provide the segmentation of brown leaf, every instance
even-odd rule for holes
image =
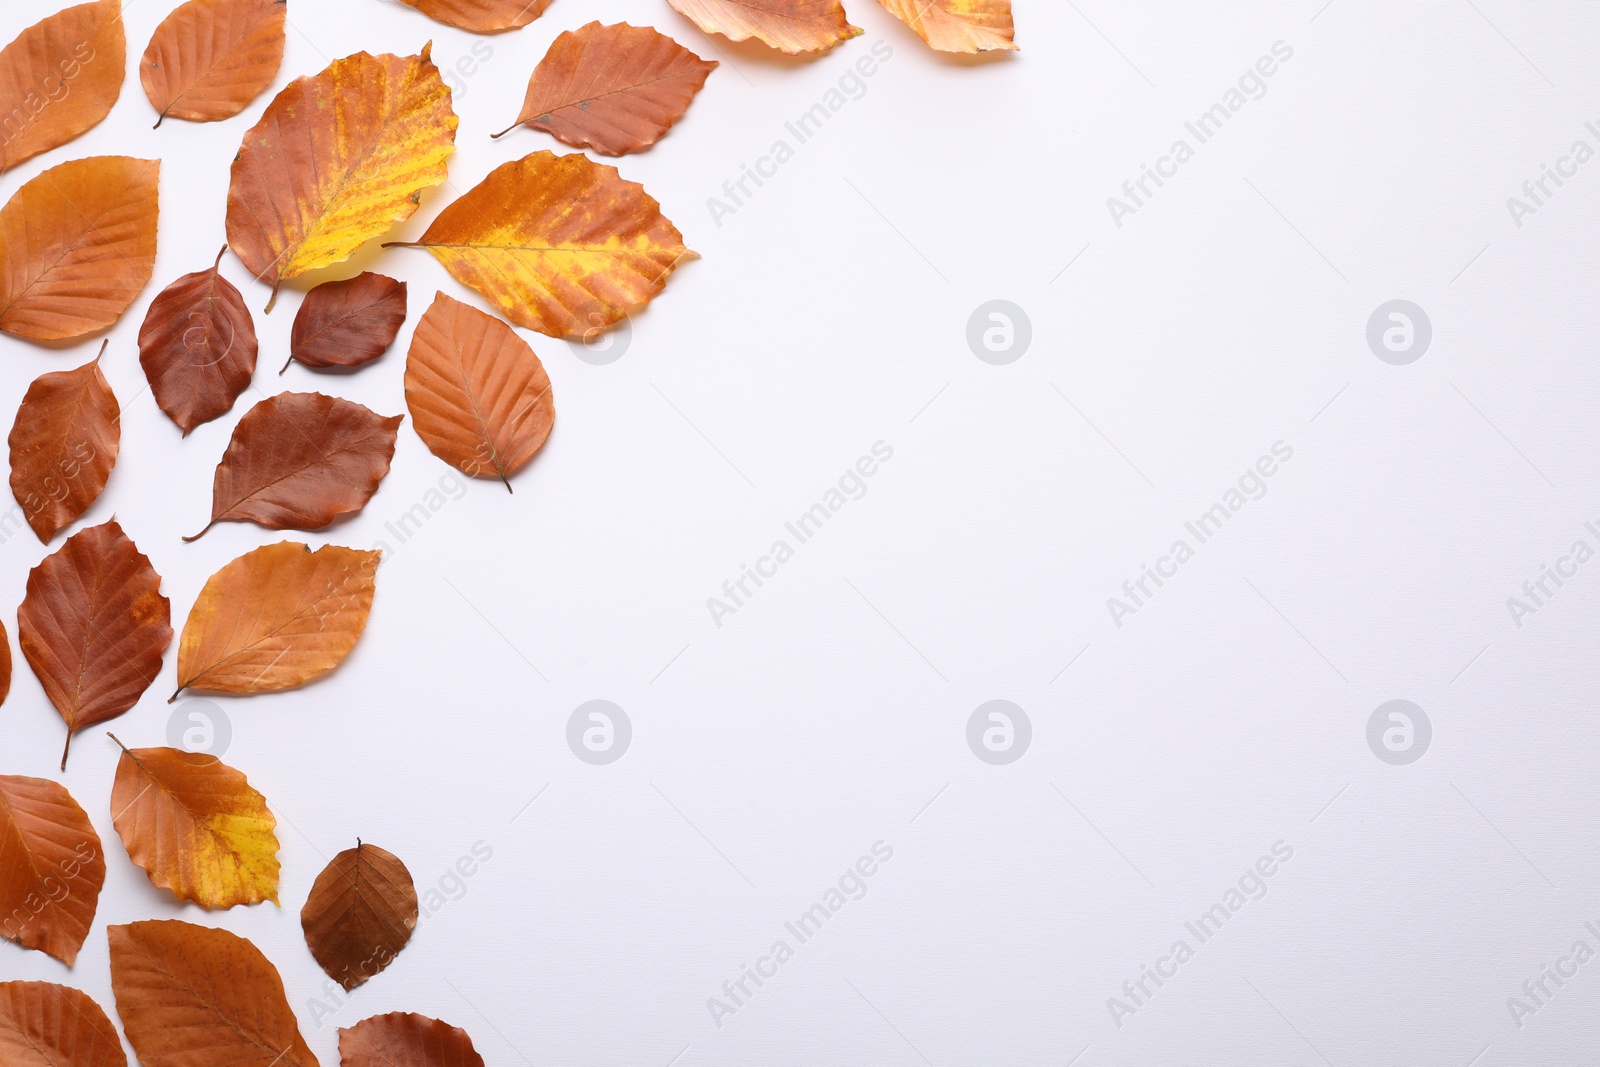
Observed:
[[[223,120],[239,113],[272,83],[282,62],[286,40],[285,28],[287,5],[285,0],[189,0],[170,13],[157,29],[140,63],[140,75],[145,94],[160,115],[156,127],[168,116],[199,122]]]
[[[468,1034],[463,1030],[438,1020],[412,1013],[395,1012],[365,1019],[353,1026],[339,1029],[340,1067],[483,1067],[484,1061],[474,1048]]]
[[[24,161],[77,138],[104,119],[120,95],[125,69],[125,39],[120,0],[100,0],[64,9],[27,29],[0,52],[0,112],[5,118],[0,146],[0,174]]]
[[[374,575],[382,553],[328,545],[314,552],[301,543],[287,541],[253,550],[226,565],[209,578],[184,625],[178,656],[179,693],[188,688],[212,692],[253,693],[293,688],[331,671],[350,653],[365,627],[375,590]]]
[[[526,465],[550,437],[555,415],[550,381],[540,359],[513,329],[502,321],[440,293],[414,331],[405,374],[405,393],[416,431],[435,455],[472,477],[500,477],[510,490],[509,476]]]
[[[738,43],[752,38],[789,55],[822,52],[861,34],[864,30],[849,23],[840,0],[668,0],[672,7],[695,23],[703,32],[721,34]]]
[[[497,33],[526,26],[540,16],[552,0],[400,0],[434,20],[476,33]]]
[[[407,284],[379,274],[367,272],[351,279],[326,283],[315,287],[307,294],[296,317],[291,336],[291,355],[283,370],[296,361],[312,369],[359,367],[382,356],[393,342],[407,315]]]
[[[559,36],[532,75],[518,123],[548,132],[565,143],[614,156],[640,150],[654,144],[682,116],[718,62],[704,60],[652,28],[621,24],[604,27],[597,21]]]
[[[107,155],[63,163],[26,182],[0,212],[0,319],[0,331],[36,341],[70,340],[104,329],[117,321],[150,280],[156,252],[159,162]]]
[[[102,846],[86,814],[61,784],[42,779],[18,776],[0,776],[0,936],[31,949],[40,949],[71,967],[90,929],[105,874]],[[6,1040],[0,1035],[0,1054],[4,1051]],[[0,1063],[12,1063],[3,1054]]]
[[[170,285],[152,302],[139,336],[140,361],[158,406],[187,434],[197,426],[227,413],[250,382],[256,365],[258,343],[253,321],[239,291],[219,271],[223,248],[211,269],[186,275]]]
[[[118,1012],[141,1067],[319,1067],[303,1038],[276,969],[250,941],[225,931],[168,919],[109,926],[111,977]]]
[[[72,371],[46,373],[31,384],[20,407],[9,437],[12,491],[36,535],[45,543],[81,516],[103,492],[118,456],[120,444],[120,407],[99,365],[106,349],[107,341],[94,361]]]
[[[0,622],[0,704],[4,703],[10,692],[13,672],[13,662],[9,639],[5,626]]]
[[[348,992],[385,969],[408,942],[419,917],[418,899],[410,873],[397,857],[383,849],[358,841],[358,847],[340,852],[317,877],[300,916],[308,947],[322,969]]]
[[[1011,0],[879,0],[883,7],[909,26],[935,50],[954,53],[977,53],[997,50],[1016,51]]]
[[[127,1061],[120,1041],[107,1015],[91,997],[76,989],[52,983],[33,981],[0,982],[0,1062],[10,1067],[126,1067]]]
[[[74,732],[116,717],[133,707],[160,671],[163,655],[172,638],[169,603],[160,591],[161,578],[114,519],[75,534],[30,572],[25,599],[18,611],[19,641],[25,658],[68,727],[67,747]],[[64,770],[68,750],[64,747],[62,765]]]

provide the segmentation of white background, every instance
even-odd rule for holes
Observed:
[[[177,905],[127,860],[107,811],[116,750],[97,730],[79,737],[65,782],[95,820],[110,862],[96,923],[76,967],[0,945],[0,976],[69,982],[111,1008],[104,924],[176,916],[246,934],[277,964],[317,1055],[335,1064],[338,1027],[382,1011],[413,1010],[466,1027],[490,1065],[1305,1064],[1569,1065],[1600,1060],[1600,962],[1592,962],[1519,1028],[1505,1002],[1600,919],[1595,638],[1600,562],[1517,628],[1505,603],[1599,519],[1596,161],[1519,229],[1505,202],[1600,119],[1596,6],[1569,2],[1017,2],[1019,56],[974,62],[938,57],[870,0],[847,3],[865,36],[808,63],[706,37],[659,0],[558,1],[528,30],[480,40],[382,0],[291,0],[288,56],[274,89],[356,50],[413,54],[428,39],[446,68],[486,39],[494,54],[456,93],[462,128],[449,179],[391,239],[407,239],[498,164],[559,143],[527,129],[494,143],[553,36],[595,18],[653,25],[722,65],[678,128],[649,152],[622,160],[701,253],[633,323],[631,349],[610,367],[582,363],[566,344],[527,334],[552,376],[559,417],[551,443],[514,485],[476,481],[402,546],[385,529],[452,474],[405,426],[390,476],[361,516],[303,541],[389,547],[368,632],[340,670],[297,693],[215,701],[232,720],[227,760],[267,796],[280,820],[283,903],[213,914]],[[207,268],[222,240],[229,160],[270,96],[224,124],[153,123],[135,67],[169,0],[128,4],[130,78],[110,119],[86,137],[0,177],[0,197],[52,164],[101,152],[163,158],[160,252],[153,284],[112,332],[105,369],[125,409],[122,455],[107,492],[77,529],[115,514],[160,572],[179,628],[207,575],[277,533],[231,523],[186,546],[208,515],[211,472],[239,415],[279,389],[322,390],[400,414],[405,345],[436,288],[478,303],[422,251],[368,252],[312,281],[376,268],[410,282],[412,315],[394,352],[355,376],[278,375],[298,294],[263,319],[266,292],[227,258],[262,332],[256,383],[230,414],[182,439],[145,388],[134,341],[149,299],[182,273]],[[359,836],[399,854],[426,891],[480,840],[494,853],[391,967],[322,1020],[323,976],[305,949],[297,914],[319,869]],[[1115,627],[1105,602],[1279,440],[1295,457],[1141,612]],[[715,627],[705,603],[881,439],[895,457],[745,608]],[[1295,853],[1254,901],[1120,1029],[1107,1002],[1280,839]],[[1105,204],[1281,39],[1295,54],[1223,132],[1120,229]],[[707,1002],[880,839],[895,858],[736,1015],[714,1026]],[[894,58],[760,193],[718,227],[706,205],[880,40]],[[0,725],[0,770],[53,777],[63,730],[22,659]],[[972,710],[996,697],[1018,702],[1033,720],[1032,750],[1006,768],[980,763],[964,740]],[[636,733],[621,762],[593,768],[566,747],[567,716],[596,697],[624,706]],[[1427,309],[1435,340],[1420,362],[1391,367],[1367,349],[1368,315],[1397,297]],[[1374,707],[1413,699],[1433,721],[1433,747],[1409,767],[1381,763],[1364,737]],[[1033,348],[1009,367],[980,362],[964,338],[974,308],[1000,297],[1032,317]],[[32,377],[92,358],[97,341],[56,353],[5,338],[0,410],[13,411]],[[131,746],[165,743],[173,678],[168,671],[114,730]],[[43,550],[25,529],[0,546],[0,603],[14,606]],[[17,0],[0,10],[1,39],[61,5]]]

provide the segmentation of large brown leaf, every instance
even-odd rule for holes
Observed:
[[[239,291],[218,271],[225,247],[211,269],[186,275],[170,285],[152,303],[139,335],[140,361],[159,407],[187,434],[197,426],[225,414],[250,382],[256,365],[258,342],[253,321]]]
[[[199,122],[223,120],[237,114],[270,85],[282,63],[286,40],[285,28],[287,5],[285,0],[189,0],[174,10],[158,27],[140,63],[140,77],[147,97],[160,115],[156,127],[169,116]]]
[[[48,373],[35,380],[27,391],[9,436],[11,489],[36,535],[47,544],[59,531],[78,519],[103,492],[118,455],[120,444],[120,407],[100,366],[108,341],[93,362],[70,371]]]
[[[849,23],[840,0],[668,0],[672,7],[695,23],[703,32],[721,34],[736,42],[754,38],[773,48],[790,55],[822,52],[861,34],[864,30]]]
[[[339,1029],[340,1067],[484,1067],[484,1062],[465,1031],[439,1020],[412,1013],[395,1012],[365,1019],[353,1026]]]
[[[328,545],[314,552],[301,543],[287,541],[257,549],[232,561],[209,578],[184,625],[178,656],[179,693],[188,688],[223,693],[253,693],[293,688],[331,671],[350,653],[364,629],[375,592],[374,577],[381,553]]]
[[[526,26],[540,16],[552,0],[400,0],[437,21],[476,33],[497,33]]]
[[[0,331],[37,341],[71,340],[109,327],[124,313],[151,278],[156,253],[159,162],[108,155],[73,161],[51,168],[24,184],[0,212]]]
[[[0,936],[31,949],[41,949],[71,967],[90,929],[105,874],[102,846],[86,814],[61,784],[42,779],[18,776],[0,776]],[[0,1063],[11,1063],[1,1054]],[[0,1052],[6,1045],[0,1037]]]
[[[879,0],[882,6],[913,29],[927,43],[936,50],[955,53],[975,53],[999,50],[1016,51],[1011,0]]]
[[[19,641],[24,655],[68,729],[67,747],[75,731],[117,717],[133,707],[160,671],[163,655],[172,638],[169,603],[160,591],[161,577],[114,520],[76,533],[29,573],[25,598],[18,612]],[[68,749],[64,747],[62,765],[64,770]]]
[[[114,1028],[100,1005],[80,990],[52,983],[32,981],[0,982],[0,1062],[9,1067],[126,1067],[126,1057]]]
[[[407,315],[407,284],[379,274],[367,272],[351,279],[326,283],[313,288],[305,297],[291,331],[290,357],[280,374],[296,361],[311,369],[351,369],[381,357],[393,342]]]
[[[661,214],[660,204],[639,185],[622,179],[614,167],[595,163],[580,153],[560,157],[544,150],[500,167],[444,210],[417,242],[396,245],[426,248],[459,280],[483,293],[511,322],[555,337],[586,336],[619,322],[633,307],[646,303],[664,290],[668,276],[692,253],[684,247],[680,231]]]
[[[25,30],[0,52],[0,174],[28,159],[73,140],[104,119],[120,95],[125,69],[125,39],[120,0],[100,0],[64,9]]]
[[[315,393],[285,393],[260,402],[240,420],[214,477],[212,519],[202,532],[183,540],[194,541],[220,521],[250,521],[271,529],[320,529],[339,517],[362,510],[389,469],[402,416],[383,418],[359,403]]]
[[[338,853],[316,879],[300,916],[308,947],[322,969],[347,991],[355,988],[385,969],[408,942],[419,917],[418,899],[410,873],[398,858],[384,849],[358,841],[357,847]]]
[[[301,1034],[277,970],[250,941],[222,930],[172,920],[139,922],[108,927],[112,984],[118,1012],[141,1067],[319,1067]]]
[[[597,21],[559,36],[532,75],[518,123],[548,132],[565,143],[615,156],[642,149],[656,143],[681,117],[718,63],[705,61],[654,29],[620,24],[606,27]]]
[[[513,329],[502,321],[440,293],[414,331],[405,374],[405,393],[416,431],[434,454],[472,477],[500,477],[510,490],[509,476],[527,464],[550,437],[555,415],[550,381],[540,359]]]

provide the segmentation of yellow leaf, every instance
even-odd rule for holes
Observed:
[[[927,43],[936,50],[954,53],[975,53],[999,50],[1016,51],[1011,0],[879,0],[883,7],[909,26]]]

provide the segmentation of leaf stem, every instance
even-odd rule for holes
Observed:
[[[103,340],[102,346],[91,365],[98,365],[108,348],[109,344],[109,337]]]
[[[124,743],[122,743],[116,735],[108,731],[107,736],[111,738],[123,751],[131,756],[131,752]]]
[[[186,686],[180,685],[166,702],[170,704],[176,701],[181,694],[185,690]]]
[[[182,540],[186,543],[191,543],[203,537],[215,525],[217,520],[213,519],[197,534],[183,537]]]
[[[504,131],[491,135],[491,139],[497,140],[505,136],[514,130],[519,126],[522,125],[521,121],[518,121]]]
[[[72,728],[69,726],[65,745],[64,746],[60,765],[60,769],[63,773],[66,769],[67,761],[73,734]]]
[[[270,299],[264,310],[263,314],[270,314],[275,306],[281,285],[281,280],[274,284]]]
[[[291,353],[290,357],[285,363],[280,371],[280,376],[287,371],[294,361],[294,355]]]

